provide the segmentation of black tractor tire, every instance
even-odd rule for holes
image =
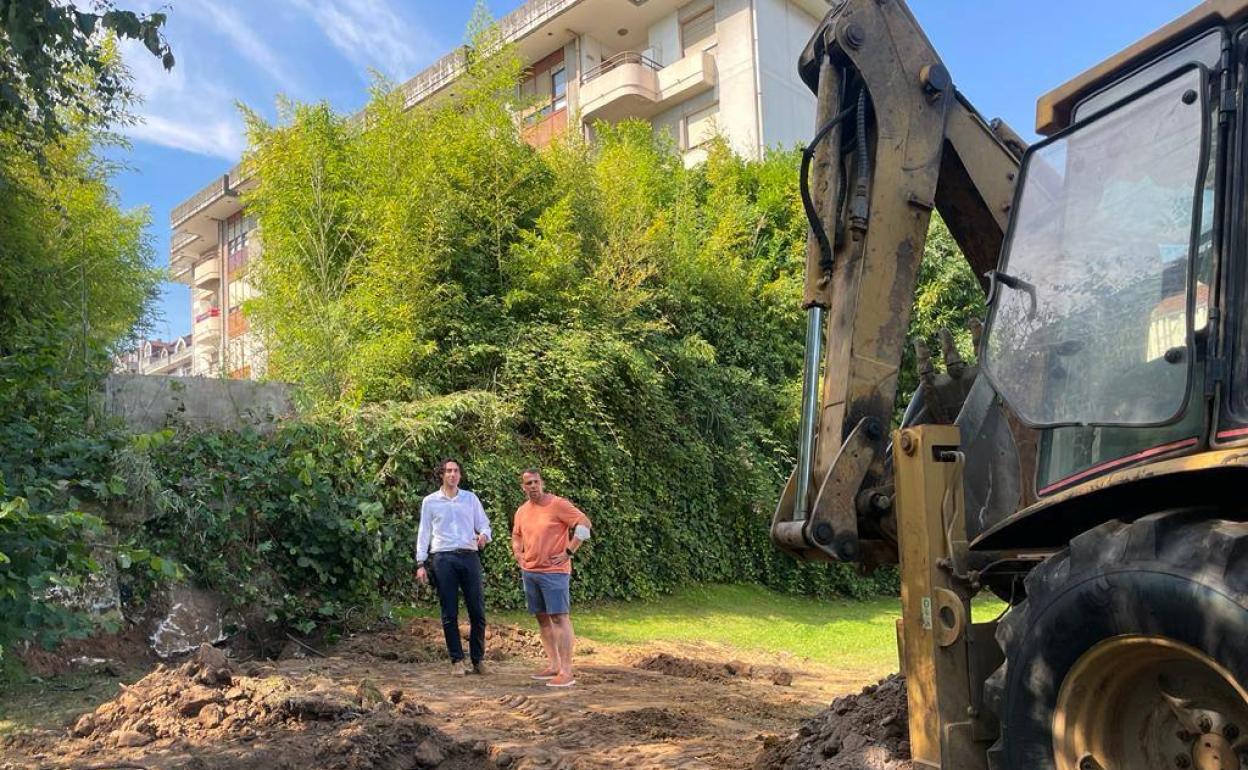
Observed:
[[[1248,683],[1248,523],[1215,518],[1206,510],[1158,513],[1129,522],[1112,520],[1074,538],[1068,547],[1036,567],[1026,578],[1027,599],[1009,610],[995,632],[1006,660],[985,682],[985,703],[1000,720],[1000,737],[989,751],[989,766],[994,770],[1053,770],[1056,766],[1053,742],[1053,718],[1063,680],[1081,655],[1104,640],[1123,635],[1154,635],[1185,643],[1220,664],[1241,683]]]

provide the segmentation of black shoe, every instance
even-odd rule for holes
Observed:
[[[491,672],[484,661],[474,661],[472,664],[473,673],[480,675],[486,675]]]

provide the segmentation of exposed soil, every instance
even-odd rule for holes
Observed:
[[[787,686],[792,684],[792,674],[786,669],[774,666],[756,665],[739,661],[717,662],[677,657],[666,653],[658,653],[643,658],[635,664],[637,668],[657,672],[671,676],[677,676],[713,682],[734,678],[750,678],[765,679],[777,685]]]
[[[178,666],[159,665],[111,699],[60,728],[24,732],[0,743],[0,768],[78,768],[129,765],[156,770],[257,770],[271,768],[383,770],[507,768],[511,770],[588,770],[592,768],[749,768],[765,743],[768,757],[788,745],[782,738],[834,696],[862,683],[837,672],[801,670],[792,674],[766,660],[715,662],[703,647],[698,658],[685,657],[682,647],[616,647],[589,643],[579,647],[576,687],[552,689],[528,676],[540,666],[540,644],[535,631],[508,625],[493,625],[487,644],[490,671],[484,676],[453,677],[446,662],[440,623],[422,618],[395,629],[359,635],[320,652],[294,645],[300,652],[278,661],[237,663],[215,648],[205,648]],[[808,766],[787,763],[787,756],[777,764],[758,764],[767,770]],[[810,722],[809,735],[822,734],[818,716]]]
[[[905,681],[900,675],[893,675],[876,684],[864,688],[860,694],[836,698],[829,707],[803,723],[797,733],[786,739],[772,738],[765,741],[763,750],[754,765],[755,770],[911,770],[907,720]]]
[[[28,645],[18,649],[17,656],[28,672],[43,677],[62,675],[83,668],[87,661],[101,661],[100,666],[119,671],[153,665],[157,659],[147,646],[146,636],[149,629],[139,624],[129,624],[118,634],[98,634],[82,639],[68,639],[62,642],[55,651],[45,650],[36,645]]]

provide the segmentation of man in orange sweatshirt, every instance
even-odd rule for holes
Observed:
[[[527,500],[516,510],[512,532],[512,549],[521,570],[528,610],[536,616],[543,646],[549,661],[548,668],[532,676],[552,687],[567,687],[576,683],[571,669],[574,634],[570,616],[570,580],[573,554],[590,535],[591,522],[587,516],[566,499],[546,492],[540,471],[531,467],[521,473],[521,485]]]

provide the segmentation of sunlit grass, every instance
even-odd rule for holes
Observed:
[[[612,602],[573,607],[573,619],[579,637],[611,644],[636,645],[658,642],[683,643],[707,643],[727,647],[745,654],[790,655],[816,664],[878,677],[898,669],[895,623],[900,614],[900,603],[897,597],[882,597],[865,600],[821,600],[777,593],[755,585],[696,586],[653,601]],[[976,620],[988,620],[999,614],[1003,606],[994,599],[976,600],[973,612]],[[493,620],[531,626],[533,620],[522,611],[491,614]]]

